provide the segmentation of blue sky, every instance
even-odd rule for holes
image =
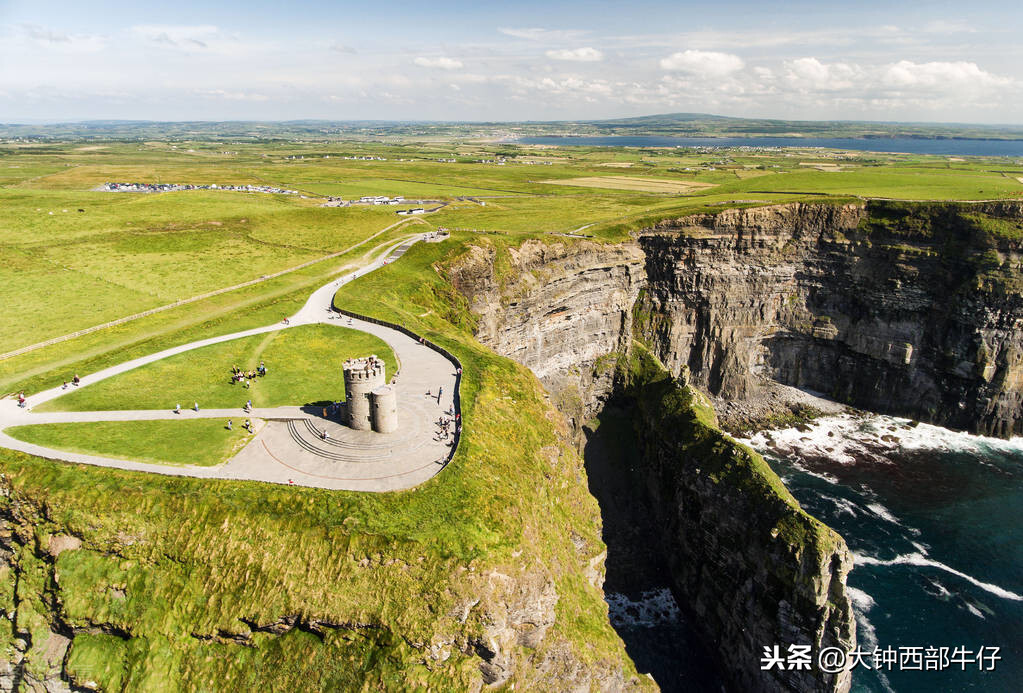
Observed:
[[[278,119],[365,119],[536,120],[615,117],[681,111],[755,117],[1007,123],[1023,122],[1023,2],[847,2],[831,5],[820,2],[556,2],[240,2],[0,2],[0,122],[125,118],[169,120]]]

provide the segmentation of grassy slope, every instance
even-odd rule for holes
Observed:
[[[211,466],[227,461],[247,443],[251,436],[241,425],[242,419],[235,420],[233,430],[227,431],[225,419],[183,421],[142,421],[47,424],[15,427],[5,430],[12,437],[39,445],[78,452],[158,464]]]
[[[561,418],[549,408],[534,377],[521,367],[491,354],[440,314],[466,326],[469,316],[429,265],[448,250],[441,245],[417,246],[403,260],[346,287],[345,305],[423,330],[456,353],[466,367],[462,390],[465,437],[450,467],[416,490],[391,495],[339,493],[242,483],[169,479],[52,463],[0,450],[11,493],[5,511],[21,517],[45,502],[48,517],[31,515],[29,534],[72,533],[84,539],[84,549],[62,553],[55,564],[67,622],[79,628],[104,623],[107,631],[132,636],[90,635],[71,651],[70,668],[107,682],[179,690],[214,681],[233,687],[401,688],[405,687],[464,688],[477,676],[475,660],[460,651],[469,635],[482,632],[501,600],[489,575],[493,569],[520,581],[548,574],[558,592],[557,619],[537,653],[564,641],[588,669],[603,665],[631,667],[609,625],[600,592],[587,584],[580,566],[602,550],[597,506],[580,481],[581,461],[554,433]],[[21,627],[39,632],[47,612],[48,566],[25,547],[16,555],[24,575],[17,584]],[[283,637],[256,633],[249,648],[226,639],[249,628],[239,618],[266,625],[293,616],[306,620],[373,624],[369,629],[324,629],[323,638],[294,630]],[[424,667],[425,652],[411,644],[450,641],[448,659]],[[482,597],[463,626],[453,614]],[[414,286],[403,280],[409,275],[425,278]]]
[[[37,407],[38,411],[80,411],[134,409],[166,409],[178,404],[188,408],[197,400],[202,408],[240,407],[249,398],[257,408],[296,405],[343,399],[341,364],[345,359],[375,354],[384,360],[389,376],[395,372],[397,358],[385,342],[369,334],[336,325],[308,325],[225,342],[182,353],[71,392]],[[246,371],[254,369],[264,361],[269,373],[252,381],[250,388],[230,383],[231,369],[235,365]]]

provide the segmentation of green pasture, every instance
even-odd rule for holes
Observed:
[[[360,331],[333,325],[309,325],[289,328],[220,343],[178,354],[74,391],[38,406],[36,411],[78,411],[152,409],[171,409],[178,404],[187,409],[197,401],[201,408],[237,408],[251,400],[255,407],[292,406],[343,399],[344,390],[341,365],[345,359],[375,354],[384,360],[388,378],[396,371],[396,357],[388,345],[378,338]],[[250,381],[249,387],[231,381],[231,369],[236,366],[246,372],[256,369],[262,360],[269,374]]]
[[[12,427],[5,431],[8,435],[26,442],[67,451],[157,464],[211,466],[226,462],[253,437],[242,427],[243,419],[233,419],[233,430],[227,430],[227,419],[194,419],[185,421],[165,420],[60,423]]]
[[[260,277],[352,246],[400,219],[382,209],[339,209],[296,205],[292,199],[242,193],[193,191],[157,194],[33,191],[0,188],[0,238],[5,260],[0,265],[0,284],[5,287],[5,319],[0,326],[0,351],[5,351],[179,300]]]
[[[336,258],[322,261],[276,278],[168,310],[0,361],[0,393],[21,391],[34,392],[52,387],[54,378],[65,378],[67,373],[91,373],[124,361],[192,341],[272,324],[294,313],[305,304],[310,292],[337,275],[354,269],[385,250],[397,240],[408,237],[408,228],[426,228],[417,219],[381,235],[364,245]]]

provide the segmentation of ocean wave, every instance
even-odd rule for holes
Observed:
[[[883,415],[841,414],[819,418],[807,424],[797,427],[759,432],[743,441],[764,454],[774,454],[796,459],[823,458],[842,464],[862,462],[891,463],[887,456],[888,452],[898,450],[930,450],[967,453],[977,456],[978,463],[987,465],[983,458],[988,455],[1014,453],[1023,455],[1023,436],[1007,440],[960,432],[924,423],[915,423],[908,419]]]
[[[949,573],[963,579],[977,587],[1002,598],[1017,601],[1023,601],[1023,596],[994,584],[985,582],[942,563],[929,558],[921,553],[916,552],[900,555],[892,559],[886,560],[871,556],[853,553],[855,563],[862,565],[877,565],[881,566],[908,565],[920,567],[932,567]]]
[[[877,516],[891,523],[902,526],[902,523],[889,510],[879,503],[869,503],[866,507]]]

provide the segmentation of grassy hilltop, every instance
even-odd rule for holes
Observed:
[[[636,677],[590,572],[603,548],[597,504],[587,491],[580,457],[565,440],[562,421],[529,371],[483,348],[473,337],[474,316],[443,276],[447,265],[475,244],[507,249],[529,238],[586,236],[610,243],[657,219],[693,212],[810,198],[835,202],[857,197],[966,200],[1020,197],[1023,169],[1019,161],[819,151],[720,151],[557,149],[455,141],[390,145],[380,143],[93,141],[0,143],[0,239],[6,315],[0,341],[3,352],[310,262],[302,269],[0,361],[0,393],[44,390],[68,378],[187,341],[276,322],[302,305],[309,292],[388,242],[440,226],[452,231],[445,243],[415,245],[401,260],[346,286],[336,300],[347,308],[406,325],[449,349],[463,362],[463,440],[449,468],[417,489],[394,494],[364,494],[163,477],[65,464],[0,450],[3,528],[2,637],[8,654],[26,648],[26,670],[41,680],[59,670],[62,639],[73,639],[63,673],[108,689],[205,690],[215,681],[220,689],[465,689],[478,683],[498,625],[552,598],[554,618],[540,640],[505,646],[518,688],[555,689],[571,675]],[[331,383],[299,376],[333,348],[330,335],[282,336],[268,345],[238,341],[81,390],[68,407],[155,406],[208,385],[204,398],[236,405],[233,391],[206,383],[209,368],[276,349],[296,372],[292,387],[258,393],[272,404],[320,399]],[[300,191],[300,196],[201,190],[150,194],[96,192],[107,181],[270,185]],[[427,200],[439,210],[383,233],[403,207],[321,207],[327,195],[351,198],[377,194]],[[20,432],[102,453],[108,431],[99,424],[83,433]],[[178,447],[152,459],[174,463],[203,463],[205,454]],[[131,434],[149,441],[172,435],[154,423]],[[143,386],[154,379],[183,389],[152,393]]]

